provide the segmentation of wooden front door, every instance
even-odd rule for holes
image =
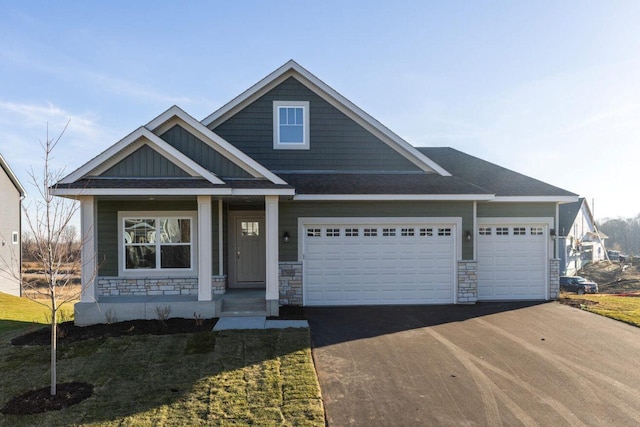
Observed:
[[[230,276],[229,287],[234,288],[253,288],[265,286],[266,262],[265,219],[264,213],[259,212],[250,214],[244,213],[230,214],[231,235],[229,241],[229,270]]]

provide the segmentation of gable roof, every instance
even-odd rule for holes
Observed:
[[[406,141],[340,94],[293,60],[289,61],[283,65],[216,111],[202,120],[202,124],[212,129],[223,122],[273,88],[290,77],[294,78],[325,100],[344,114],[362,126],[392,148],[416,165],[423,171],[435,173],[444,176],[451,175],[448,171],[436,162],[426,156]]]
[[[192,188],[195,194],[239,194],[252,191],[258,194],[269,194],[280,191],[284,194],[293,195],[293,189],[279,177],[207,128],[178,107],[173,106],[144,126],[139,128],[61,180],[54,188],[54,193],[58,195],[103,194],[144,194],[145,189],[165,189],[162,194],[176,194],[186,188]],[[229,184],[165,141],[157,135],[176,125],[180,125],[206,144],[245,171],[252,177],[260,182],[259,186],[251,185]],[[189,175],[186,179],[178,178],[160,180],[156,179],[138,179],[143,177],[124,179],[98,176],[122,161],[145,145],[161,155]]]
[[[25,197],[26,193],[25,189],[19,181],[14,173],[2,155],[0,153],[0,168],[2,168],[15,187],[18,191],[21,197]]]
[[[487,190],[496,196],[494,201],[524,202],[533,201],[542,202],[546,201],[567,203],[576,201],[579,195],[519,173],[478,158],[448,147],[418,147],[418,149],[448,169],[454,176]]]
[[[571,230],[577,218],[579,212],[584,209],[586,212],[586,216],[594,232],[589,231],[586,234],[593,238],[607,239],[609,237],[598,230],[597,225],[590,208],[585,198],[582,197],[576,202],[564,204],[560,207],[559,214],[559,228],[560,236],[566,236]]]

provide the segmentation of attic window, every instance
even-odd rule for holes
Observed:
[[[273,115],[274,149],[281,149],[297,150],[310,148],[309,137],[309,101],[273,101]]]

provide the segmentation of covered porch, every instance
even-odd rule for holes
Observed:
[[[97,196],[80,196],[82,240],[82,297],[75,307],[76,324],[83,325],[137,319],[156,319],[164,315],[171,317],[199,318],[252,315],[259,316],[278,316],[280,303],[279,276],[279,198],[284,196],[274,194],[254,195],[239,197],[202,195],[166,198],[147,196],[145,201]],[[138,249],[126,233],[133,217],[153,217],[191,218],[189,238],[183,238],[191,253],[189,268],[173,269],[134,268],[127,256],[128,250]],[[145,238],[137,246],[147,247],[154,245],[154,240]],[[159,268],[165,260],[164,248],[160,247],[158,257]],[[116,244],[108,243],[111,238]],[[180,204],[180,210],[173,210]]]

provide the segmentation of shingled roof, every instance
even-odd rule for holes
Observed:
[[[489,162],[448,147],[418,147],[419,150],[447,170],[454,176],[467,182],[478,186],[499,197],[549,196],[561,196],[578,197],[573,193]]]

